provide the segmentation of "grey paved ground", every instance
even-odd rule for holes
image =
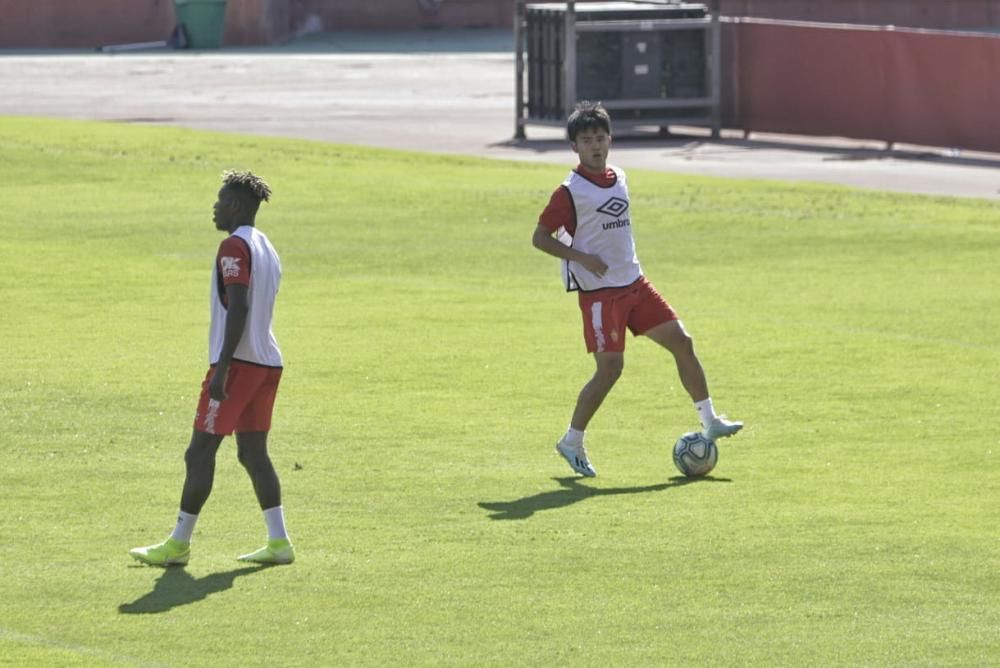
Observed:
[[[31,115],[158,124],[500,158],[570,163],[573,159],[556,128],[528,127],[528,141],[513,142],[514,78],[510,34],[505,31],[462,31],[403,34],[356,33],[305,37],[283,47],[194,53],[167,51],[109,55],[79,52],[44,53],[6,53],[0,56],[0,115]],[[748,142],[738,133],[725,133],[721,141],[691,134],[667,140],[654,136],[617,136],[612,159],[621,166],[743,178],[790,179],[844,184],[878,189],[1000,199],[1000,156],[911,147],[887,153],[880,144],[840,140],[753,135]]]

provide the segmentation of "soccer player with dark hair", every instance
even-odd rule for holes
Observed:
[[[568,118],[567,131],[572,150],[579,156],[579,163],[551,197],[536,226],[532,242],[537,249],[561,259],[566,290],[578,291],[586,345],[596,362],[596,372],[580,391],[568,430],[555,447],[577,473],[590,477],[597,476],[584,445],[584,434],[588,424],[623,371],[626,327],[635,335],[644,335],[671,352],[682,384],[694,403],[706,437],[712,440],[733,435],[744,426],[716,414],[702,366],[694,350],[693,342],[674,310],[643,275],[635,249],[625,171],[606,163],[612,138],[610,116],[599,103],[580,102]]]
[[[266,564],[286,564],[294,561],[294,550],[285,529],[280,483],[266,448],[273,406],[282,371],[283,359],[271,329],[273,309],[281,277],[280,259],[265,234],[255,227],[256,214],[262,201],[269,201],[272,191],[264,180],[250,172],[226,172],[214,208],[215,228],[229,234],[218,249],[211,284],[211,320],[209,342],[209,369],[202,386],[191,441],[185,453],[186,472],[177,523],[170,537],[161,544],[131,549],[129,555],[146,564],[164,566],[188,563],[193,528],[213,486],[217,450],[225,436],[236,431],[237,457],[247,471],[264,516],[269,538],[266,547],[242,556],[238,560]]]

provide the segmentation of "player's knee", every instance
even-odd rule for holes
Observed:
[[[670,347],[671,352],[676,356],[681,356],[688,357],[694,355],[694,345],[693,338],[685,331],[681,329],[674,338]]]
[[[184,457],[186,466],[190,469],[197,469],[202,467],[211,461],[211,457],[214,457],[214,453],[195,443],[191,443],[185,451]]]
[[[681,344],[683,351],[687,354],[694,354],[694,342],[692,337],[686,333],[685,333],[681,340]]]
[[[601,381],[609,386],[615,384],[622,374],[624,365],[624,361],[621,357],[616,359],[608,360],[599,365],[595,374]]]
[[[253,468],[256,464],[256,458],[247,447],[237,447],[237,458],[240,464],[245,468],[249,470]]]
[[[248,471],[252,473],[258,471],[267,469],[270,465],[270,461],[265,449],[261,448],[254,448],[238,447],[237,452],[237,457],[240,464]]]

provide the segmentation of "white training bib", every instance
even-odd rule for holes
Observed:
[[[567,290],[592,291],[607,288],[624,287],[632,284],[642,276],[631,229],[629,195],[624,171],[615,167],[609,167],[616,175],[615,183],[605,188],[592,182],[574,170],[563,183],[570,195],[574,206],[576,219],[576,231],[572,236],[562,227],[555,236],[563,243],[581,252],[599,256],[609,268],[603,277],[598,277],[578,263],[568,260],[563,262],[563,275]]]
[[[250,280],[248,292],[249,310],[245,329],[232,359],[270,367],[283,367],[282,355],[271,328],[274,305],[281,278],[281,265],[277,253],[264,233],[251,226],[242,226],[232,233],[247,243],[250,254]],[[214,365],[218,362],[223,345],[226,314],[226,308],[221,299],[222,282],[217,265],[213,270],[211,294],[211,319],[209,345],[209,362]]]

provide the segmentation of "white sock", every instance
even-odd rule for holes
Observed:
[[[287,533],[286,531],[282,506],[276,506],[263,511],[264,517],[267,527],[269,540],[282,539],[287,539]]]
[[[713,404],[712,400],[710,397],[694,404],[697,411],[703,427],[707,429],[717,416]]]
[[[190,543],[193,532],[198,516],[195,514],[190,514],[183,511],[179,511],[176,525],[171,535],[172,539],[187,543]]]
[[[576,429],[572,427],[569,427],[564,438],[565,441],[571,445],[582,445],[583,443],[585,431]]]

